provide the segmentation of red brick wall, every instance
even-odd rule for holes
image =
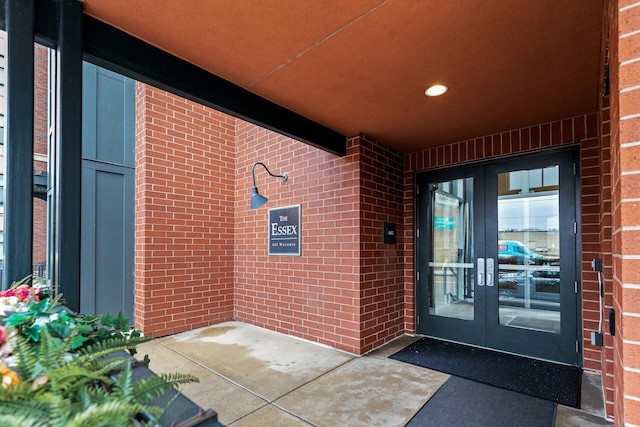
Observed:
[[[414,334],[416,330],[416,295],[415,280],[416,276],[415,269],[415,239],[414,235],[415,231],[415,216],[414,171],[410,168],[411,159],[411,155],[404,155],[404,184],[403,189],[404,203],[404,223],[402,234],[405,249],[404,258],[404,268],[405,272],[404,277],[405,284],[404,289],[404,329],[406,333]]]
[[[237,141],[228,155],[228,166],[235,160],[235,169],[228,176],[237,183],[233,197],[225,198],[234,202],[225,221],[235,229],[230,238],[234,243],[232,271],[225,270],[228,280],[220,321],[231,317],[230,309],[235,319],[329,345],[358,354],[371,350],[406,332],[413,332],[415,321],[413,238],[413,171],[534,151],[581,141],[582,175],[583,294],[585,339],[597,328],[597,283],[588,266],[595,252],[599,257],[600,163],[596,115],[582,116],[461,142],[403,156],[363,137],[349,139],[347,156],[341,158],[259,127],[218,113],[214,120],[235,125],[226,142]],[[174,185],[167,179],[185,173],[175,160],[191,149],[178,152],[185,143],[175,131],[186,132],[192,125],[176,126],[176,119],[186,120],[185,108],[195,106],[139,84],[138,101],[143,108],[138,108],[138,162],[136,291],[136,321],[157,335],[188,329],[184,312],[176,313],[174,284],[185,278],[183,270],[176,270],[171,250],[179,240],[182,249],[189,240],[184,234],[177,237],[168,232],[178,230],[174,209],[178,206],[171,196]],[[267,208],[301,204],[302,256],[269,256],[267,249]],[[271,177],[261,168],[256,169],[258,189],[271,200],[268,206],[250,211],[251,167],[255,161],[265,162],[273,173],[289,172],[291,178],[286,182]],[[382,244],[382,222],[397,223],[398,242],[394,245]],[[599,368],[600,348],[585,348],[585,366],[594,361],[592,369]],[[172,110],[178,101],[181,109],[177,116]]]
[[[34,154],[46,157],[48,153],[48,48],[41,45],[35,44],[34,62]],[[45,200],[34,198],[33,205],[33,263],[46,263],[47,228],[47,205]],[[48,163],[45,161],[34,160],[34,168],[37,173],[48,172]]]
[[[404,188],[403,171],[404,166],[402,155],[386,147],[361,137],[357,140],[360,145],[360,181],[361,265],[360,270],[362,336],[361,351],[366,352],[375,348],[404,333],[405,281],[404,271],[405,251],[403,192]],[[383,244],[383,226],[384,222],[396,223],[397,240],[395,244]]]
[[[234,238],[234,211],[235,195],[234,172],[234,120],[226,115],[143,84],[136,84],[136,115],[135,274],[135,322],[147,335],[155,337],[179,332],[231,319],[233,312]]]
[[[609,32],[610,2],[604,2],[603,15],[603,26],[601,48],[602,65],[600,78],[601,82],[598,119],[600,136],[599,150],[599,165],[600,173],[599,180],[590,182],[589,185],[596,185],[599,189],[599,228],[590,230],[592,234],[598,233],[599,250],[593,253],[593,257],[601,258],[603,262],[602,278],[605,292],[601,314],[600,312],[601,306],[592,303],[589,310],[603,316],[603,329],[604,345],[599,354],[593,352],[585,355],[585,367],[601,371],[606,414],[610,417],[614,417],[614,390],[615,386],[613,358],[614,358],[613,338],[609,332],[609,321],[608,314],[613,305],[612,265],[613,261],[612,254],[611,232],[612,218],[611,189],[611,163],[610,159],[611,135],[610,98],[606,95],[604,86],[607,79],[607,64],[609,41],[610,36]],[[584,273],[590,275],[595,279],[595,273]],[[590,338],[585,336],[586,341]],[[588,185],[583,182],[583,186]]]
[[[237,136],[236,275],[235,318],[239,320],[360,354],[379,346],[404,332],[404,263],[402,234],[396,244],[383,244],[383,222],[393,222],[401,234],[403,227],[402,156],[376,143],[359,136],[349,139],[347,156],[339,157],[238,120]],[[267,248],[267,220],[268,208],[301,205],[301,256],[269,256]],[[261,193],[271,199],[267,206],[249,211],[250,190],[252,186],[251,167],[255,161],[264,162],[273,173],[289,172],[288,182],[269,177],[260,166],[256,171],[257,185]]]
[[[467,163],[482,160],[502,157],[539,151],[581,141],[595,141],[597,137],[597,129],[596,114],[574,117],[533,126],[481,137],[412,153],[405,156],[405,163],[408,171],[416,171]]]
[[[611,265],[610,260],[606,255],[602,241],[610,230],[603,227],[607,218],[602,216],[602,207],[610,202],[610,198],[601,186],[606,176],[606,161],[602,156],[603,149],[601,145],[602,137],[598,140],[582,142],[581,151],[581,207],[582,217],[581,238],[582,262],[581,266],[582,274],[582,287],[583,327],[582,331],[583,347],[583,365],[585,369],[596,371],[602,371],[602,361],[605,354],[603,347],[591,345],[591,333],[598,331],[600,314],[599,287],[597,273],[592,271],[591,263],[594,258],[599,258],[603,260],[604,271],[602,277],[606,278]]]
[[[47,201],[37,198],[33,198],[33,257],[32,261],[34,264],[41,263],[46,265],[47,235]]]
[[[614,343],[615,406],[614,413],[616,425],[640,425],[640,337],[640,144],[640,39],[640,3],[628,0],[612,1],[611,20],[611,92],[611,159],[613,292],[613,307],[616,312],[616,333]]]
[[[236,165],[237,182],[236,205],[236,258],[235,319],[339,348],[359,354],[361,345],[359,297],[360,247],[360,221],[359,168],[360,148],[356,139],[350,140],[347,156],[340,157],[242,121],[237,121]],[[268,256],[268,209],[300,204],[301,256]],[[267,205],[255,210],[249,209],[252,184],[251,167],[257,161],[265,163],[271,172],[276,174],[289,173],[288,181],[270,177],[262,167],[256,169],[257,186],[261,194],[271,199]]]
[[[34,62],[34,153],[47,155],[48,151],[48,62],[48,48],[35,43]],[[47,169],[37,169],[37,172]]]

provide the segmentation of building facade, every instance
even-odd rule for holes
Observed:
[[[604,2],[601,53],[601,85],[597,110],[581,116],[566,117],[410,153],[399,153],[363,134],[349,136],[346,156],[335,155],[143,83],[135,84],[135,200],[134,323],[148,335],[158,337],[234,319],[362,355],[406,333],[432,335],[576,365],[601,374],[607,414],[619,425],[640,425],[640,326],[640,218],[638,211],[640,139],[640,52],[640,4],[619,0]],[[518,200],[516,189],[527,189],[530,196],[555,197],[557,208],[547,217],[544,244],[538,226],[501,227],[499,200]],[[269,255],[269,208],[300,206],[300,256]],[[288,172],[288,181],[273,179],[261,170],[256,170],[257,187],[271,199],[265,207],[249,210],[253,165],[258,161],[277,174]],[[538,261],[500,263],[500,241],[523,240]],[[549,315],[549,326],[518,326],[501,314],[517,309]],[[442,314],[455,302],[473,304],[474,314]],[[497,262],[502,270],[490,281],[487,264]],[[393,225],[393,239],[385,241],[387,224]],[[527,185],[513,182],[526,171]],[[532,289],[518,296],[522,281]],[[594,259],[602,260],[601,273],[592,264]],[[476,230],[462,232],[461,223]],[[554,253],[553,245],[560,245],[560,255]]]
[[[634,19],[639,7],[611,2],[605,10],[603,41],[602,88],[598,111],[489,135],[408,154],[397,153],[361,134],[349,138],[347,156],[339,157],[140,83],[137,90],[136,229],[135,319],[138,326],[153,336],[167,335],[221,321],[236,319],[362,355],[404,334],[416,333],[418,322],[416,238],[416,178],[420,172],[512,159],[517,168],[527,169],[527,157],[559,149],[573,149],[577,154],[576,232],[577,256],[577,363],[587,370],[602,372],[607,415],[633,424],[638,403],[633,390],[637,383],[634,329],[636,319],[637,245],[637,157],[638,145],[637,58]],[[251,166],[259,160],[277,173],[288,172],[290,179],[284,183],[258,173],[258,188],[271,199],[269,207],[301,205],[301,256],[269,256],[267,207],[250,211]],[[383,223],[396,224],[396,244],[383,243]],[[600,284],[591,264],[594,258],[601,259],[604,296],[600,302]],[[593,341],[593,333],[603,332],[603,344]]]

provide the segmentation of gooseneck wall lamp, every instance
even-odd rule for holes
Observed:
[[[256,209],[268,202],[268,198],[263,196],[259,194],[256,184],[255,171],[256,166],[259,165],[263,166],[269,175],[273,177],[282,178],[283,182],[288,179],[288,172],[281,175],[277,175],[270,172],[266,165],[260,162],[255,162],[252,168],[253,187],[252,189],[251,202],[250,209]]]

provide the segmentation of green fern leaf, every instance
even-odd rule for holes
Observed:
[[[21,379],[29,378],[36,373],[36,366],[38,366],[38,359],[34,349],[28,342],[26,338],[20,335],[15,335],[15,341],[16,347],[15,352],[18,362],[17,366],[15,370]]]
[[[48,384],[52,391],[62,391],[81,388],[92,384],[96,382],[102,382],[106,384],[110,384],[111,380],[105,376],[96,373],[89,369],[80,366],[68,365],[56,369],[48,373],[50,380]]]
[[[186,374],[162,374],[145,378],[135,382],[133,386],[133,399],[137,402],[142,403],[146,403],[153,399],[163,395],[166,392],[181,384],[199,382],[198,378],[192,375]]]
[[[132,400],[132,379],[131,358],[128,361],[124,363],[122,367],[122,371],[118,374],[116,383],[114,385],[112,392],[115,398],[119,398],[125,401],[129,401]]]
[[[148,339],[142,338],[109,338],[104,340],[83,348],[79,350],[79,355],[80,361],[95,361],[113,353],[120,351],[124,351],[135,348],[140,343],[148,341]]]
[[[144,412],[147,408],[132,402],[112,401],[97,405],[92,405],[82,412],[75,415],[66,425],[66,427],[81,427],[86,426],[99,427],[106,426],[104,427],[131,425],[130,419],[134,418],[138,414]]]
[[[110,376],[115,371],[121,370],[123,366],[127,363],[129,359],[125,357],[112,357],[99,360],[95,362],[91,362],[91,365],[96,372],[106,376]]]
[[[51,396],[48,394],[40,394],[35,396],[30,392],[30,386],[28,385],[21,390],[17,388],[0,397],[0,414],[4,415],[27,416],[31,418],[46,418],[50,411],[50,404]]]
[[[11,415],[0,415],[0,424],[4,427],[43,427],[39,420],[35,419],[35,420],[27,416]]]

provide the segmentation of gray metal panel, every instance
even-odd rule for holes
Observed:
[[[135,148],[133,143],[135,136],[135,81],[113,72],[88,63],[84,61],[83,66],[84,80],[83,97],[88,100],[98,99],[99,102],[83,102],[83,157],[114,164],[118,164],[133,167],[134,161]]]
[[[135,148],[135,82],[125,77],[84,62],[83,109],[83,166],[82,259],[82,292],[81,311],[88,313],[122,312],[131,320],[133,316],[134,287],[133,282],[134,254],[134,202],[135,180],[134,160]]]
[[[123,232],[125,239],[123,245],[123,308],[123,312],[132,322],[134,311],[134,272],[135,250],[135,169],[132,168],[128,170],[124,180],[124,200],[123,204],[124,228]]]
[[[98,68],[97,73],[97,82],[96,93],[98,101],[96,104],[96,114],[97,118],[96,127],[96,138],[97,142],[96,151],[96,159],[110,163],[125,164],[124,157],[125,138],[124,105],[124,77],[116,74],[110,71]]]
[[[82,130],[83,134],[82,139],[82,157],[92,159],[96,159],[96,148],[97,140],[95,131],[97,124],[96,105],[97,69],[95,65],[83,61],[83,115]]]
[[[126,210],[126,175],[119,175],[102,171],[96,171],[96,208],[95,249],[96,259],[95,268],[96,276],[95,297],[96,313],[102,313],[110,311],[114,313],[117,306],[118,311],[129,311],[124,305],[124,300],[131,300],[126,293],[133,293],[133,289],[127,289],[127,284],[132,282],[132,270],[126,271],[125,248],[127,239],[126,232],[126,223],[128,216]]]
[[[124,77],[124,89],[123,100],[124,108],[123,115],[125,144],[124,145],[124,160],[123,164],[131,167],[135,167],[135,122],[136,118],[135,109],[135,88],[136,82],[132,79]]]
[[[95,168],[91,167],[91,163],[83,160],[82,177],[82,196],[83,204],[82,209],[81,234],[81,286],[82,290],[81,294],[80,309],[81,312],[90,314],[97,313],[95,303],[95,297],[96,253],[95,247],[96,237],[96,225],[95,216],[96,204],[95,199],[96,177]]]
[[[83,160],[83,209],[82,232],[82,290],[81,311],[87,313],[122,312],[131,319],[133,314],[133,272],[134,250],[134,199],[135,177],[134,169],[87,160]]]

